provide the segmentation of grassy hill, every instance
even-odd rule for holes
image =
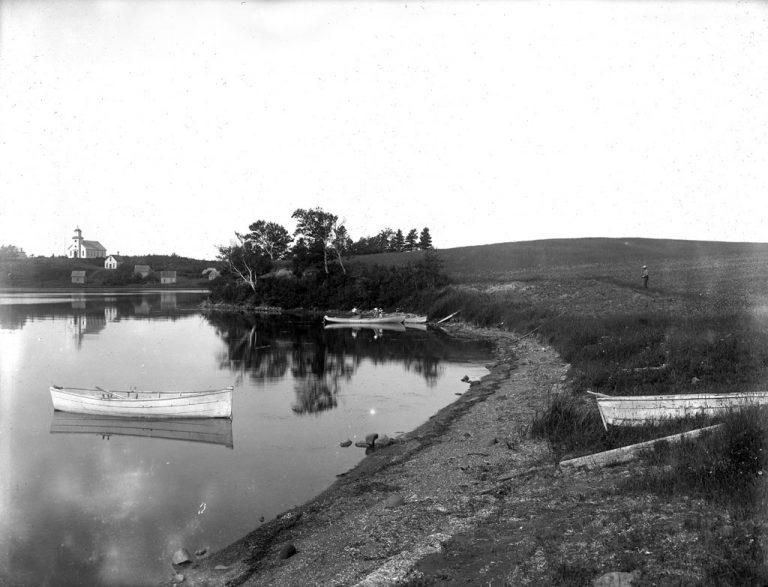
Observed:
[[[768,243],[743,243],[626,238],[586,238],[582,239],[558,239],[503,243],[446,249],[437,251],[446,271],[456,283],[483,284],[555,280],[565,282],[598,280],[628,287],[641,287],[641,267],[647,264],[651,276],[650,283],[653,290],[680,293],[710,293],[719,289],[754,291],[768,286]],[[363,264],[398,265],[418,262],[425,253],[389,253],[357,257],[353,262]]]
[[[207,284],[207,280],[202,274],[203,270],[216,264],[212,261],[200,260],[172,255],[150,255],[138,257],[124,256],[122,265],[115,270],[104,269],[104,259],[71,259],[64,257],[37,257],[0,261],[0,287],[84,287],[71,284],[71,272],[77,270],[86,271],[86,287],[110,287],[155,285],[159,284],[159,271],[173,270],[177,271],[177,287],[199,287]],[[152,272],[146,279],[133,275],[133,267],[138,264],[149,265]]]

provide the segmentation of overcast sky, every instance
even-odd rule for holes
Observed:
[[[768,2],[666,2],[382,1],[378,2],[144,1],[117,2],[0,0],[0,244],[15,244],[36,255],[64,254],[76,226],[115,254],[162,253],[213,259],[219,246],[257,219],[275,220],[293,231],[292,211],[318,206],[341,216],[354,239],[388,228],[429,227],[437,248],[556,237],[627,236],[768,242],[765,200],[768,188]]]

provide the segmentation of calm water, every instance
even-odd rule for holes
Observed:
[[[413,429],[467,388],[461,376],[480,377],[491,355],[489,347],[419,330],[324,329],[319,322],[244,316],[203,316],[196,308],[203,294],[190,292],[88,294],[78,293],[0,294],[0,585],[125,585],[152,584],[171,577],[171,555],[177,548],[217,550],[235,540],[277,514],[316,495],[365,456],[362,448],[339,448],[340,440],[360,440],[371,431],[392,436]],[[208,421],[204,430],[190,430],[182,425],[166,430],[150,429],[140,421],[121,423],[120,427],[53,412],[48,387],[53,384],[80,387],[171,389],[201,389],[235,385],[232,421]]]

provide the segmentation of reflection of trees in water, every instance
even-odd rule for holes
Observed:
[[[296,380],[294,387],[296,398],[296,403],[292,406],[292,410],[299,415],[308,414],[315,414],[337,407],[338,381],[310,377],[304,379]]]
[[[228,348],[218,357],[221,368],[231,370],[241,380],[246,377],[258,384],[270,379],[285,377],[289,372],[294,381],[296,401],[292,409],[298,414],[317,413],[337,407],[336,398],[342,383],[350,381],[364,359],[378,365],[396,363],[424,378],[429,386],[435,385],[444,372],[443,363],[447,360],[462,361],[488,359],[491,347],[487,343],[453,339],[438,332],[373,330],[367,328],[324,330],[318,320],[304,321],[286,316],[237,314],[233,313],[211,313],[207,317]]]

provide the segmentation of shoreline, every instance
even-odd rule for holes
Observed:
[[[554,385],[560,389],[568,368],[553,351],[532,339],[521,341],[512,333],[471,327],[461,322],[443,328],[453,336],[493,340],[496,344],[495,361],[481,380],[470,383],[466,392],[414,430],[407,433],[388,446],[375,450],[316,497],[277,516],[237,541],[184,569],[178,568],[176,578],[162,584],[174,586],[183,575],[185,585],[293,585],[297,584],[384,585],[407,579],[420,558],[438,552],[451,537],[480,525],[494,510],[494,488],[505,481],[495,478],[541,467],[550,454],[544,443],[527,439],[525,432],[534,413],[543,409]],[[295,547],[296,555],[280,558]],[[516,375],[519,385],[511,384]]]

